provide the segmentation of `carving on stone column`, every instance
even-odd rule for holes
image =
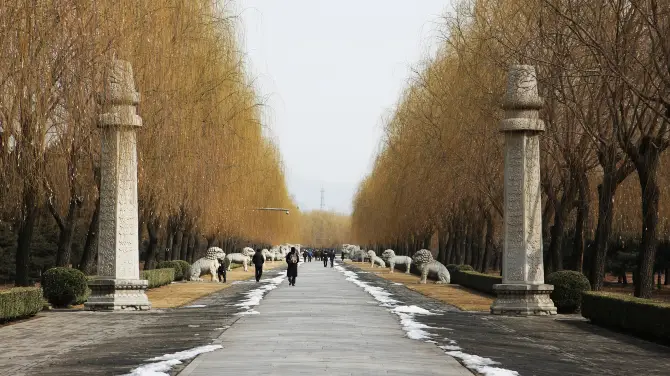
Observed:
[[[99,116],[98,124],[101,129],[101,164],[100,215],[98,238],[98,277],[88,283],[92,293],[85,305],[88,310],[120,310],[124,309],[141,310],[150,309],[150,304],[145,293],[148,284],[146,280],[139,280],[138,208],[137,187],[137,170],[136,129],[142,125],[141,119],[136,113],[136,107],[139,102],[139,94],[135,90],[132,68],[129,62],[114,59],[111,64],[104,89],[98,99],[103,111]]]
[[[512,67],[509,73],[506,93],[503,106],[505,117],[501,122],[500,130],[505,133],[504,210],[504,234],[503,283],[493,287],[498,296],[491,307],[491,313],[498,314],[538,315],[545,314],[556,314],[556,309],[549,296],[554,286],[544,284],[541,227],[542,214],[541,201],[539,160],[540,156],[539,133],[544,131],[544,123],[538,116],[543,103],[538,93],[534,67],[526,65],[518,65]]]

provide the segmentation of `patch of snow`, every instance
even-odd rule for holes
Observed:
[[[406,313],[398,312],[394,313],[399,316],[404,330],[406,331],[407,335],[410,339],[421,340],[426,339],[430,339],[433,335],[422,329],[430,329],[431,327],[427,325],[418,322],[414,320],[414,315]]]
[[[182,361],[193,358],[201,354],[214,351],[223,347],[220,345],[206,345],[187,350],[149,359],[146,361],[153,362],[141,366],[132,370],[124,376],[169,376],[168,371],[173,367],[182,363]]]
[[[250,308],[259,305],[261,301],[264,297],[266,293],[276,288],[283,281],[286,276],[285,275],[281,275],[276,277],[262,280],[260,281],[264,284],[261,287],[254,289],[245,293],[247,299],[239,303],[235,304],[235,306],[241,307],[245,310],[237,314],[245,315],[254,314],[258,314],[260,313]]]
[[[429,315],[433,315],[433,313],[427,310],[417,306],[413,305],[409,306],[400,306],[396,307],[391,311],[394,313],[403,313],[416,314]]]
[[[203,308],[207,306],[205,305],[201,305],[198,304],[194,305],[190,305],[182,307],[183,308]]]
[[[462,349],[461,347],[454,345],[443,345],[445,346],[440,346],[438,347],[446,351],[461,351]]]
[[[196,328],[200,327],[200,325],[188,325],[189,328]]]
[[[256,315],[261,313],[255,310],[246,310],[248,311],[244,311],[236,313],[236,315]]]
[[[500,363],[488,358],[481,357],[476,355],[467,354],[461,351],[447,351],[446,354],[458,359],[468,368],[484,376],[519,376],[518,372],[492,366],[500,364]]]
[[[403,284],[401,283],[393,283],[393,285],[399,286],[403,286]]]

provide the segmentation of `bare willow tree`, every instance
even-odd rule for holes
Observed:
[[[438,56],[414,73],[414,78],[387,124],[383,147],[370,174],[361,184],[355,198],[352,225],[353,236],[361,243],[384,243],[409,252],[424,244],[426,237],[436,231],[440,240],[438,258],[445,262],[467,262],[480,270],[499,265],[500,232],[495,232],[502,219],[502,160],[501,137],[496,133],[506,71],[511,64],[531,64],[537,67],[538,79],[545,104],[542,114],[548,128],[542,139],[543,234],[548,272],[570,267],[581,271],[588,267],[594,289],[602,289],[608,246],[616,234],[641,239],[635,281],[635,296],[650,297],[659,228],[667,233],[667,190],[658,184],[669,176],[662,153],[669,145],[668,112],[669,3],[650,0],[629,1],[623,0],[577,1],[569,0],[462,0],[445,19],[444,45]],[[635,178],[641,188],[637,189],[628,183]]]

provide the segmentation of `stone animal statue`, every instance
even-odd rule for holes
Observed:
[[[262,249],[262,254],[264,258],[264,260],[268,260],[274,263],[275,259],[275,253],[272,252],[267,249]]]
[[[384,260],[377,256],[373,250],[369,250],[367,253],[371,263],[371,267],[374,268],[375,264],[379,265],[380,267],[385,268],[386,266]]]
[[[425,284],[429,274],[436,277],[437,280],[437,284],[450,284],[450,273],[444,265],[438,261],[434,260],[431,252],[426,249],[422,249],[417,251],[412,258],[417,267],[421,272],[421,276],[420,283]]]
[[[191,270],[190,281],[202,281],[201,275],[210,274],[212,278],[212,281],[217,281],[217,270],[220,265],[219,259],[225,259],[226,255],[225,253],[220,247],[211,247],[206,252],[206,256],[194,262],[191,266]]]
[[[410,273],[410,270],[412,262],[412,258],[408,256],[396,256],[394,251],[391,249],[387,249],[382,253],[381,258],[385,260],[389,265],[390,273],[394,273],[395,265],[405,265],[406,269],[405,273]]]
[[[242,264],[245,272],[248,271],[248,267],[251,262],[251,258],[255,252],[249,247],[245,247],[242,251],[242,253],[232,253],[225,256],[225,267],[230,272],[232,263],[238,264]]]

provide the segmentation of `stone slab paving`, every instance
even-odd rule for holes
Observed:
[[[433,344],[408,339],[400,325],[398,318],[361,288],[346,280],[343,275],[330,267],[324,268],[321,262],[303,263],[299,269],[296,286],[291,288],[285,280],[277,289],[270,291],[256,309],[261,314],[244,316],[214,342],[222,345],[223,349],[201,355],[181,372],[179,376],[220,375],[407,375],[473,375],[465,368]]]
[[[145,312],[94,312],[57,310],[40,313],[33,319],[0,327],[0,375],[24,376],[91,375],[122,375],[145,363],[147,359],[210,344],[229,326],[241,317],[235,314],[241,310],[235,304],[244,299],[243,293],[257,287],[255,281],[240,282],[190,304],[206,306],[201,308],[162,309]],[[265,273],[264,277],[270,278],[276,276],[277,270]],[[172,371],[173,375],[180,370],[177,365]]]
[[[360,280],[385,289],[407,305],[415,305],[444,314],[431,316],[417,316],[415,320],[433,327],[448,327],[451,331],[432,331],[435,335],[433,339],[440,345],[446,345],[453,339],[463,352],[489,358],[500,363],[499,367],[515,371],[524,376],[605,375],[670,375],[670,347],[665,346],[593,325],[578,315],[560,315],[549,317],[516,317],[496,316],[480,312],[465,312],[419,293],[370,273],[358,273]],[[345,264],[346,268],[353,271],[361,270],[350,264]]]

